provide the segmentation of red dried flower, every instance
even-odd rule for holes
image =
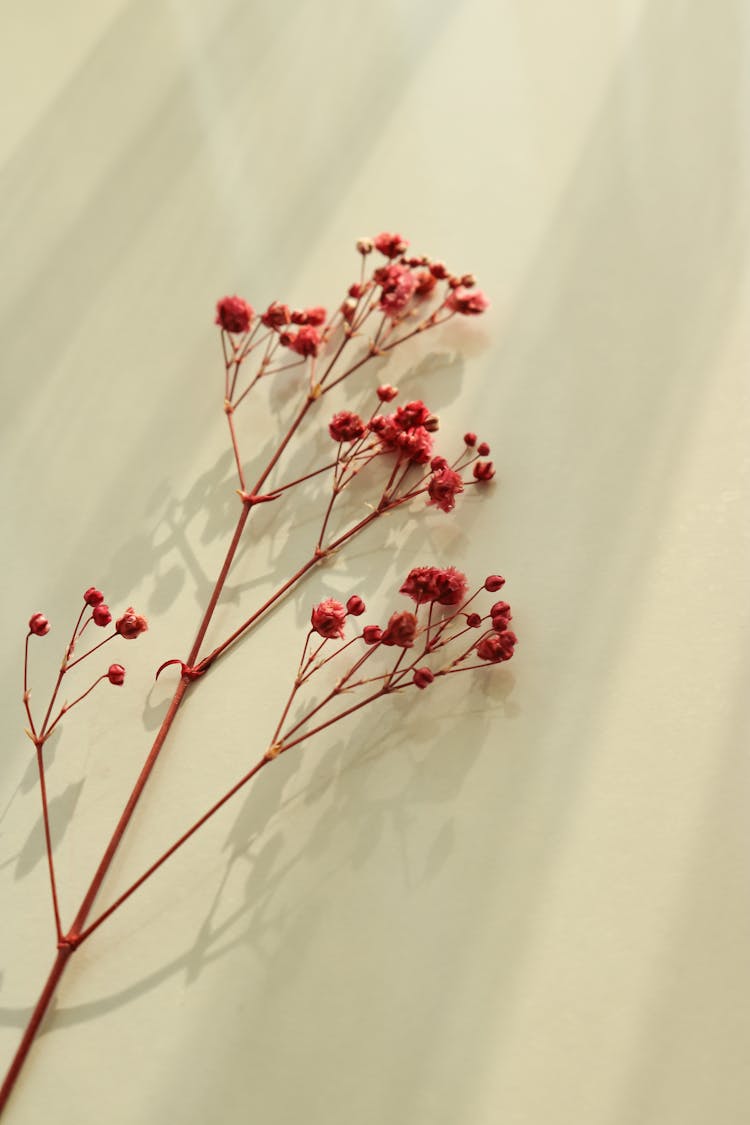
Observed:
[[[116,686],[121,686],[124,684],[125,676],[125,668],[119,664],[112,664],[109,668],[107,674],[110,683]]]
[[[312,356],[317,356],[321,341],[320,335],[316,328],[311,326],[304,326],[295,334],[289,334],[288,346],[298,354],[305,357]]]
[[[424,666],[415,670],[413,678],[413,682],[418,688],[423,690],[434,681],[434,675],[429,667]]]
[[[417,629],[417,620],[414,614],[407,611],[393,613],[389,621],[387,627],[381,638],[384,645],[396,646],[404,648],[408,648],[413,645]]]
[[[381,628],[375,625],[369,625],[364,627],[362,636],[366,644],[370,645],[375,644],[381,641],[383,634]]]
[[[447,606],[459,604],[465,597],[467,590],[467,580],[465,575],[454,567],[449,567],[439,570],[435,578],[435,585],[437,593],[436,599],[439,604]]]
[[[485,482],[491,480],[495,474],[494,464],[490,461],[478,461],[474,464],[473,471],[473,475],[476,480],[481,482]]]
[[[394,258],[404,253],[410,243],[399,234],[383,232],[376,236],[374,240],[374,245],[377,250],[385,256],[389,258]]]
[[[390,385],[382,385],[377,388],[377,395],[381,402],[389,402],[396,398],[398,394],[398,389]]]
[[[225,331],[236,334],[247,332],[254,315],[254,309],[243,299],[235,295],[231,297],[224,297],[217,303],[215,323],[221,326]]]
[[[349,411],[341,411],[334,415],[329,424],[329,433],[333,440],[340,442],[351,442],[361,437],[366,431],[366,424],[356,413]]]
[[[455,497],[464,490],[463,481],[460,475],[448,467],[440,469],[431,476],[427,488],[429,498],[428,505],[436,506],[445,512],[451,512],[455,506]]]
[[[92,617],[95,624],[101,627],[106,627],[112,620],[112,615],[108,606],[104,603],[100,603],[93,608]]]
[[[327,317],[327,310],[323,307],[310,307],[305,310],[306,324],[318,327],[326,323]]]
[[[486,578],[484,585],[484,589],[489,592],[495,592],[501,589],[505,584],[505,579],[499,575],[491,575]],[[505,603],[497,603],[501,605]]]
[[[489,455],[490,451],[490,446],[485,442],[481,442],[477,447],[477,452],[480,457],[485,457]]]
[[[472,613],[466,616],[466,623],[468,627],[473,628],[477,628],[481,626],[482,621],[482,617],[477,613]]]
[[[104,594],[99,590],[92,586],[85,591],[83,597],[85,603],[92,607],[94,607],[100,604],[104,601]]]
[[[406,306],[414,293],[417,283],[415,277],[407,267],[393,263],[375,272],[375,279],[382,289],[379,307],[392,317],[397,316]]]
[[[472,432],[467,432],[464,436],[463,440],[466,445],[470,447],[475,446],[477,439],[476,433]]]
[[[449,276],[449,272],[444,262],[440,261],[435,261],[430,264],[429,268],[432,275],[438,280],[444,280]]]
[[[394,420],[401,430],[407,430],[424,424],[430,416],[430,411],[422,400],[416,400],[399,406],[393,416]]]
[[[509,631],[499,633],[492,633],[482,638],[478,643],[476,647],[477,656],[482,660],[492,663],[504,662],[512,658],[517,639],[516,635]]]
[[[436,279],[429,270],[424,270],[417,273],[416,280],[415,297],[419,299],[426,299],[431,295],[436,285]]]
[[[366,606],[362,598],[356,595],[352,595],[348,600],[346,604],[347,611],[350,615],[359,616],[363,614],[366,610]]]
[[[478,315],[484,312],[489,306],[490,302],[484,293],[480,290],[469,290],[460,282],[453,290],[447,300],[446,304],[449,309],[461,315]]]
[[[436,578],[440,571],[435,567],[416,567],[410,571],[399,591],[410,597],[418,604],[428,603],[437,599],[438,593]]]
[[[398,433],[397,444],[408,460],[416,464],[426,464],[430,460],[432,449],[432,438],[426,429],[422,426],[418,426],[410,430]]]
[[[344,638],[344,625],[346,614],[346,609],[340,602],[332,598],[327,598],[313,608],[311,616],[311,623],[314,630],[321,636],[327,639]]]
[[[510,619],[511,609],[510,605],[504,601],[498,601],[491,607],[490,612],[491,617],[505,616],[508,619]]]
[[[277,329],[291,323],[291,311],[287,305],[276,302],[272,302],[267,309],[261,316],[261,320],[264,326]]]
[[[116,631],[125,639],[135,639],[148,629],[148,624],[144,616],[138,615],[132,607],[128,607],[124,613],[116,622]]]
[[[38,612],[32,615],[29,621],[29,632],[38,636],[45,636],[50,630],[50,624],[46,616]]]

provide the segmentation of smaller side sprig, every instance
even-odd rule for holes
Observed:
[[[146,619],[129,606],[116,621],[114,629],[80,656],[75,656],[76,647],[88,626],[92,624],[99,628],[106,628],[112,623],[112,614],[100,590],[92,586],[83,593],[83,605],[64,651],[62,660],[50,698],[41,721],[35,721],[31,706],[31,688],[29,682],[29,642],[31,637],[45,637],[50,631],[50,622],[44,614],[37,612],[30,617],[24,647],[23,678],[23,702],[29,724],[26,732],[35,747],[37,761],[50,883],[57,939],[59,943],[63,940],[52,848],[44,760],[44,746],[65,715],[92,693],[97,686],[105,680],[115,686],[123,686],[126,672],[123,664],[113,663],[70,702],[64,701],[55,715],[55,707],[65,678],[73,669],[117,637],[129,640],[135,639],[149,628]]]
[[[399,590],[414,602],[414,610],[394,610],[385,625],[368,624],[347,641],[345,635],[346,619],[366,612],[363,601],[354,594],[345,605],[330,597],[314,607],[294,683],[265,756],[271,760],[372,702],[413,687],[423,692],[442,677],[501,664],[512,658],[518,637],[510,628],[511,610],[507,602],[498,601],[482,614],[469,606],[484,592],[496,593],[505,583],[500,575],[490,575],[476,591],[467,595],[467,577],[454,567],[413,567]],[[314,675],[333,661],[339,661],[347,652],[350,662],[323,697],[292,722],[288,720],[294,704],[300,702],[299,693]],[[353,696],[354,702],[331,713],[344,695]],[[310,725],[314,717],[323,720]]]

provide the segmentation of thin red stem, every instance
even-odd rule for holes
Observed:
[[[61,941],[62,933],[52,849],[44,766],[43,757],[43,745],[37,741],[36,748],[36,755],[39,777],[46,849],[55,924],[57,941]]]
[[[0,1117],[3,1112],[36,1036],[72,952],[72,946],[64,945],[59,948],[53,965],[7,1073],[0,1090]]]
[[[77,936],[77,944],[81,944],[150,877],[243,787],[247,784],[270,759],[265,755],[241,779],[202,816],[169,848],[120,896],[90,925]]]

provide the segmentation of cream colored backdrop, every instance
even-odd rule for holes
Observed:
[[[474,576],[503,571],[522,645],[507,670],[361,719],[268,771],[77,954],[7,1114],[8,1125],[251,1122],[323,1125],[747,1125],[750,1036],[750,797],[747,730],[750,9],[743,0],[429,0],[277,3],[179,0],[0,0],[2,468],[4,549],[0,808],[0,1065],[8,1061],[53,955],[39,809],[20,702],[20,652],[28,614],[43,609],[61,637],[83,587],[101,583],[115,607],[132,603],[149,614],[151,631],[127,656],[127,688],[72,719],[52,753],[50,780],[64,914],[72,915],[170,696],[169,674],[154,687],[154,666],[186,651],[235,515],[212,305],[222,293],[239,291],[259,307],[275,298],[329,305],[354,277],[356,236],[394,228],[459,270],[474,270],[494,302],[489,315],[387,364],[381,377],[427,397],[442,414],[446,439],[474,427],[491,441],[499,475],[492,499],[469,498],[454,520],[436,512],[360,542],[343,568],[318,576],[189,701],[101,901],[110,900],[258,755],[280,706],[313,599],[356,589],[376,608],[411,564],[451,560]],[[230,584],[234,597],[268,588],[269,547],[244,556]],[[249,419],[252,442],[265,443],[268,418]],[[230,603],[215,630],[237,618]]]

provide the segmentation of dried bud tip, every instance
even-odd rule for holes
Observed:
[[[86,604],[92,607],[100,605],[104,600],[104,594],[96,588],[92,586],[85,591],[83,597]]]
[[[474,466],[473,471],[473,475],[476,481],[485,482],[490,480],[495,476],[494,464],[490,461],[477,461]]]
[[[440,425],[440,420],[438,415],[430,413],[423,423],[425,429],[429,432],[438,432]]]
[[[381,402],[389,402],[396,398],[398,394],[398,389],[390,385],[382,385],[377,388],[377,395]]]
[[[235,296],[221,298],[217,304],[215,323],[228,332],[234,334],[240,334],[247,331],[254,316],[254,309],[242,298]]]
[[[463,440],[466,445],[470,447],[474,447],[476,445],[477,437],[476,433],[472,432],[467,432],[464,436]]]
[[[375,625],[369,625],[364,627],[362,635],[366,644],[371,645],[380,642],[382,635],[382,631],[380,627]]]
[[[370,254],[374,248],[374,243],[372,239],[363,237],[357,240],[356,245],[358,252],[364,256]]]
[[[92,614],[93,621],[97,626],[106,627],[112,620],[112,615],[108,606],[102,602],[94,607]]]
[[[313,608],[311,615],[311,624],[314,631],[325,639],[343,638],[346,609],[340,602],[332,598],[327,598]]]
[[[117,620],[116,625],[116,631],[125,639],[135,639],[142,633],[148,630],[148,624],[144,616],[138,615],[132,607],[128,607],[122,617]]]
[[[366,606],[363,600],[358,595],[353,595],[347,600],[346,607],[349,614],[355,616],[361,616],[366,610]]]
[[[413,678],[413,682],[416,686],[418,688],[423,690],[434,681],[434,676],[432,672],[428,667],[424,666],[415,670]]]
[[[484,589],[490,592],[495,592],[501,589],[505,584],[505,579],[499,575],[491,575],[486,578],[484,585]]]
[[[121,686],[124,684],[125,676],[125,668],[119,664],[113,664],[108,668],[107,677],[110,683],[116,686]]]
[[[29,632],[38,636],[44,636],[50,631],[50,624],[47,618],[41,613],[34,613],[29,620]]]

